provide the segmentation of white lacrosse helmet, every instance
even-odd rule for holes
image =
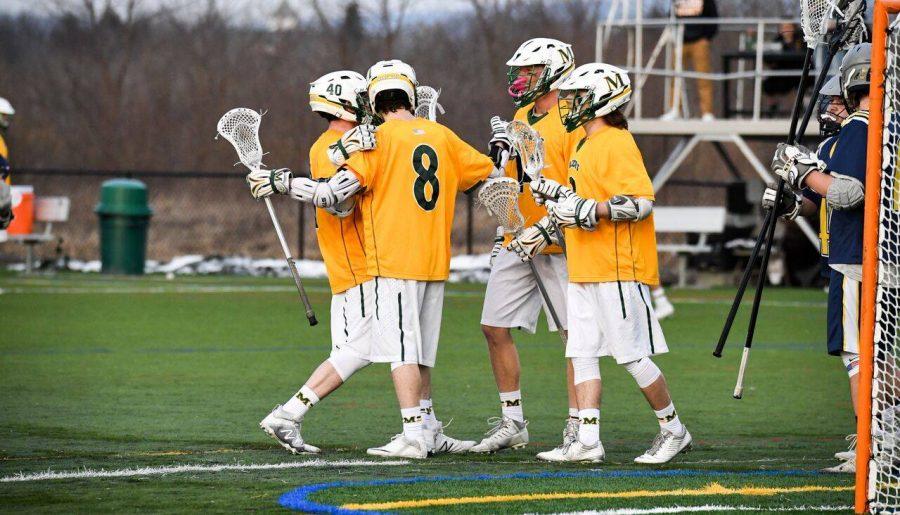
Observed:
[[[414,70],[410,65],[399,60],[393,59],[378,62],[370,67],[366,74],[368,99],[372,110],[374,111],[375,101],[378,94],[388,90],[402,90],[407,96],[413,111],[416,107],[416,88],[418,84]]]
[[[507,75],[509,88],[508,92],[512,96],[517,107],[522,107],[532,102],[538,97],[558,88],[575,66],[574,56],[571,45],[555,39],[545,38],[534,38],[523,43],[506,63],[510,67]],[[526,75],[519,73],[522,67],[545,66],[538,77]]]
[[[9,118],[15,114],[15,111],[9,101],[2,97],[0,97],[0,128],[6,129],[9,125]]]
[[[626,71],[606,63],[591,63],[577,67],[559,87],[559,104],[560,116],[565,127],[570,132],[592,119],[604,116],[627,104],[630,100],[632,91],[630,80]]]
[[[311,111],[325,113],[347,121],[357,122],[361,107],[358,102],[358,94],[366,89],[366,80],[362,75],[353,71],[343,70],[326,74],[310,84],[309,93]]]

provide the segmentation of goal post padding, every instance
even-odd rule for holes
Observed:
[[[866,185],[864,228],[862,294],[860,310],[860,367],[859,371],[857,463],[855,501],[855,512],[890,510],[900,506],[900,476],[894,453],[900,452],[900,448],[886,442],[886,423],[894,426],[900,423],[900,417],[894,417],[895,392],[887,392],[887,386],[900,376],[895,365],[900,362],[900,344],[896,339],[900,332],[900,291],[897,274],[900,255],[900,201],[894,182],[897,178],[894,172],[897,151],[890,146],[898,143],[897,113],[900,112],[900,66],[896,66],[900,57],[900,33],[889,34],[890,15],[900,12],[900,0],[876,0],[874,4]],[[885,105],[888,109],[887,124],[888,134],[885,134]],[[892,204],[882,209],[882,201]],[[879,324],[876,343],[876,320]],[[885,157],[885,146],[890,148]],[[884,168],[891,173],[881,173]]]

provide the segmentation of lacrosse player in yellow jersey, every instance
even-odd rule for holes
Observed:
[[[511,239],[500,240],[499,236],[492,251],[491,270],[486,291],[481,323],[500,397],[501,417],[483,440],[473,448],[472,452],[492,452],[526,445],[529,440],[520,387],[521,370],[518,353],[511,332],[512,327],[534,333],[542,307],[546,310],[531,267],[507,247]],[[577,142],[583,135],[581,130],[571,133],[567,132],[560,121],[557,103],[557,87],[575,67],[574,56],[570,45],[554,39],[536,38],[523,43],[508,62],[509,93],[518,109],[514,118],[528,124],[543,138],[545,151],[543,174],[558,182],[565,182],[568,159]],[[561,247],[554,244],[545,246],[534,260],[535,267],[543,282],[553,307],[565,329],[567,267]],[[520,162],[511,160],[507,166],[507,175],[520,181],[523,185],[518,205],[527,226],[521,242],[528,247],[544,243],[544,235],[552,232],[545,207],[535,204],[528,185],[531,178],[525,175]],[[578,412],[571,371],[568,366],[569,416],[563,434],[563,446],[574,440],[578,425]],[[490,144],[509,144],[503,129],[507,123],[495,118],[492,122],[495,134]],[[557,329],[549,313],[546,318],[551,331]],[[562,447],[549,453],[559,453]]]
[[[331,313],[331,329],[332,349],[330,357],[317,368],[299,391],[283,405],[276,406],[260,424],[261,428],[292,453],[318,453],[319,449],[304,442],[301,433],[301,422],[309,409],[340,386],[352,375],[369,364],[371,319],[374,306],[374,295],[366,268],[366,258],[363,245],[363,229],[362,214],[350,201],[325,209],[316,209],[316,233],[332,292]],[[328,122],[328,128],[311,147],[309,154],[310,171],[314,180],[328,180],[350,154],[375,148],[374,127],[356,124],[362,108],[357,102],[357,94],[366,87],[365,77],[353,71],[337,71],[323,76],[310,84],[310,108]],[[291,174],[285,170],[260,170],[247,175],[253,195],[258,198],[270,195],[274,192],[291,193],[289,189],[281,190]]]
[[[403,431],[384,446],[367,450],[370,455],[415,458],[425,458],[429,452],[464,452],[475,444],[446,437],[432,411],[422,411],[422,400],[431,401],[430,370],[435,364],[442,311],[444,283],[449,274],[451,228],[457,191],[474,189],[492,173],[499,175],[491,158],[478,152],[441,124],[414,116],[416,78],[413,68],[399,60],[377,62],[367,73],[367,96],[374,113],[385,121],[377,128],[378,148],[353,155],[327,183],[293,178],[290,191],[306,190],[302,197],[320,207],[334,206],[356,195],[364,221],[367,273],[373,277],[374,305],[370,361],[390,363],[403,423]]]
[[[586,132],[569,164],[567,187],[547,179],[531,186],[535,194],[547,198],[549,216],[565,231],[569,264],[568,306],[569,336],[566,354],[573,364],[580,415],[578,439],[566,449],[563,461],[603,462],[605,453],[599,438],[599,424],[601,388],[599,357],[611,356],[632,375],[658,418],[661,430],[647,451],[634,460],[638,463],[665,463],[691,446],[691,435],[678,418],[665,379],[650,357],[668,351],[663,333],[650,302],[650,288],[659,283],[655,233],[652,212],[654,192],[640,152],[628,130],[622,108],[631,98],[631,84],[626,72],[611,65],[593,63],[578,67],[560,87],[560,110],[566,128],[571,131],[583,126]]]

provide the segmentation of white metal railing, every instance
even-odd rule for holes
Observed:
[[[623,62],[610,56],[609,63],[625,68],[632,76],[633,95],[628,114],[633,118],[642,119],[644,114],[642,90],[651,77],[663,78],[665,106],[676,104],[677,97],[684,117],[689,117],[689,106],[684,85],[685,79],[705,79],[722,83],[734,84],[734,111],[740,113],[744,111],[744,100],[748,83],[752,84],[752,121],[760,120],[763,97],[763,81],[768,77],[801,77],[801,69],[779,70],[764,69],[766,46],[772,43],[771,36],[777,35],[779,26],[788,23],[795,24],[798,38],[802,38],[799,27],[799,20],[787,18],[700,18],[680,19],[675,17],[643,19],[639,7],[634,18],[628,18],[628,0],[614,3],[606,20],[597,25],[595,54],[597,61],[604,61],[604,51],[613,37],[619,38],[623,33],[627,46]],[[737,58],[737,71],[707,73],[683,70],[682,57],[684,30],[686,24],[717,24],[721,33],[738,32],[738,46],[735,50],[745,52],[750,50],[755,52],[752,67],[747,68],[747,59]],[[644,40],[651,35],[658,38],[648,57],[644,58]],[[627,19],[614,19],[620,15]],[[780,47],[771,50],[779,51]]]

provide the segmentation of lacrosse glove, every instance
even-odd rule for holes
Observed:
[[[797,190],[801,189],[807,176],[814,170],[825,170],[825,163],[819,160],[816,154],[803,146],[780,143],[777,148],[772,161],[771,169],[773,173],[783,179],[792,189]]]
[[[376,144],[375,125],[363,124],[355,127],[345,132],[340,139],[328,147],[328,155],[330,162],[336,166],[341,166],[354,152],[370,150],[375,148]]]
[[[276,193],[283,194],[289,192],[292,176],[291,170],[285,168],[274,170],[265,170],[261,169],[252,171],[246,175],[246,179],[250,187],[251,195],[257,199],[268,197]]]
[[[547,200],[558,202],[561,197],[565,197],[572,193],[572,190],[551,179],[542,177],[537,181],[532,181],[530,185],[533,198],[538,205],[543,205]]]
[[[527,262],[533,259],[533,257],[545,249],[551,244],[559,242],[559,236],[556,226],[549,217],[545,216],[535,224],[521,231],[508,245],[508,249],[516,253],[523,262]]]
[[[596,207],[597,203],[595,200],[582,198],[573,192],[558,202],[551,201],[547,201],[546,204],[550,218],[555,221],[559,228],[579,228],[587,230],[593,230],[596,226],[598,222],[597,211]]]
[[[793,220],[799,215],[803,202],[803,196],[788,188],[784,188],[780,203],[775,210],[777,216],[787,220]],[[774,207],[777,190],[777,187],[768,184],[761,201],[761,206],[766,210],[770,210]]]

